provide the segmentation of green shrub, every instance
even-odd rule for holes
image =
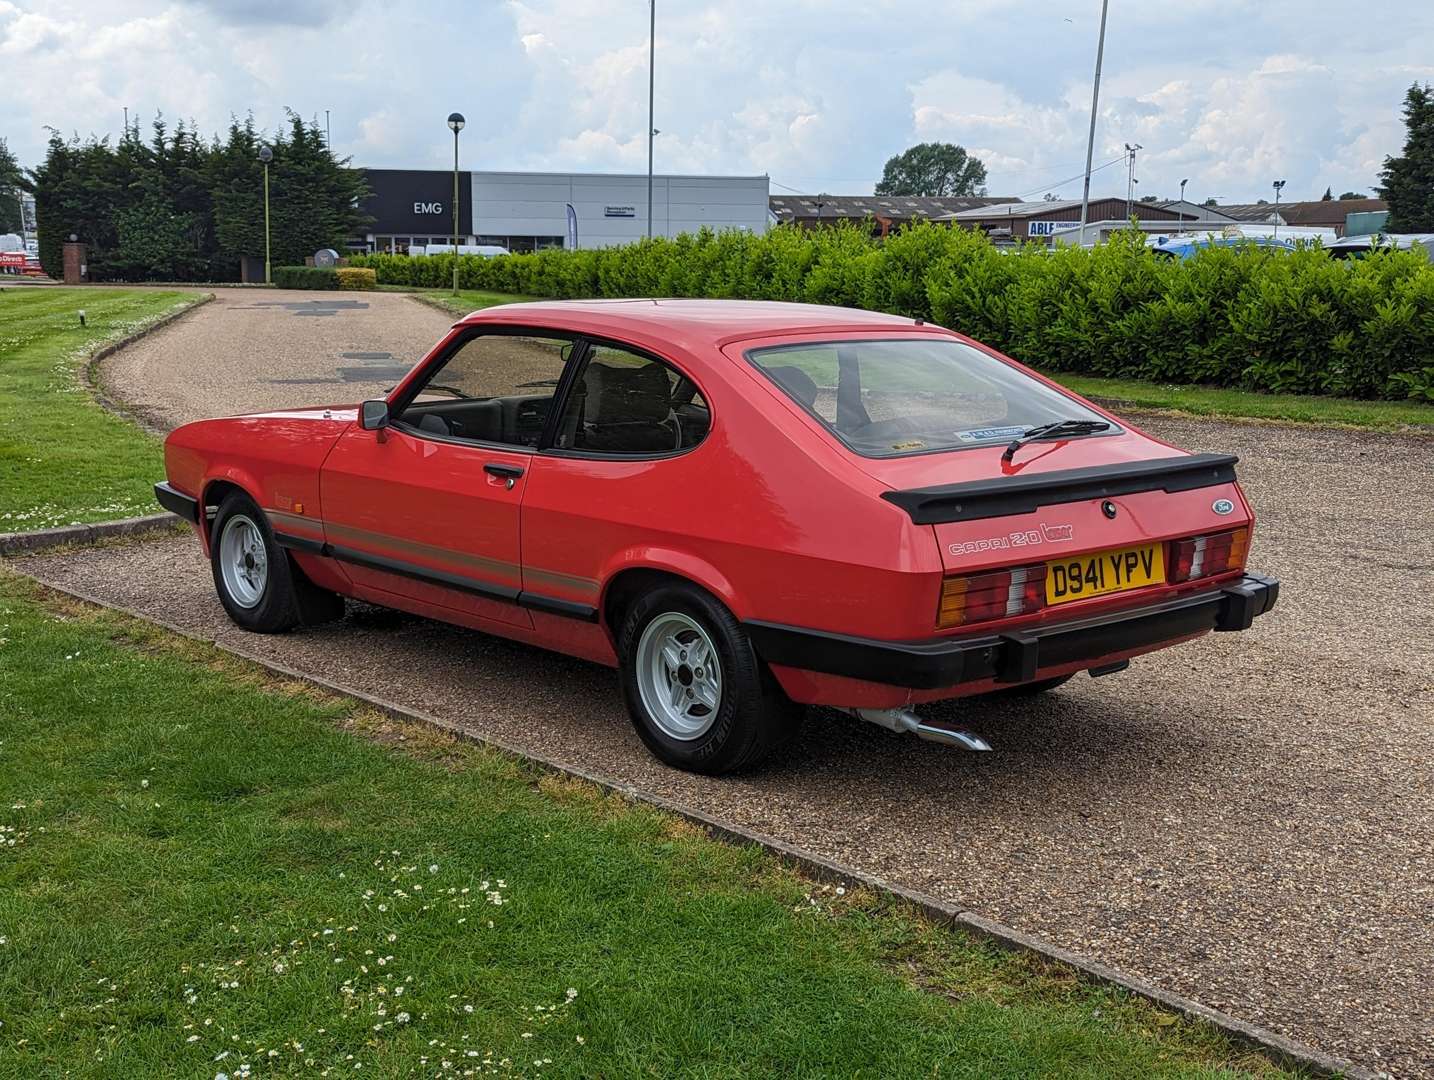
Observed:
[[[345,266],[337,268],[335,272],[338,288],[346,290],[371,290],[377,288],[377,275],[374,268]]]
[[[1310,394],[1434,400],[1434,268],[1422,253],[1391,251],[1348,262],[1332,260],[1315,245],[1290,253],[1249,245],[1205,249],[1185,263],[1156,256],[1145,247],[1143,235],[1130,232],[1092,250],[1028,246],[1008,252],[997,249],[980,233],[925,223],[878,242],[855,224],[812,230],[781,226],[763,235],[708,231],[595,250],[554,250],[493,258],[458,256],[462,288],[561,298],[657,296],[752,298],[862,307],[940,323],[979,339],[1039,369]],[[351,266],[372,268],[379,283],[426,287],[450,286],[454,255],[410,258],[379,253],[352,257]]]
[[[304,266],[281,266],[273,269],[272,274],[273,284],[278,288],[324,290],[339,288],[339,281],[336,269]]]

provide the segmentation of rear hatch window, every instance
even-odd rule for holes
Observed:
[[[1005,444],[1033,426],[1068,419],[1101,421],[1108,419],[985,352],[952,338],[914,336],[901,339],[812,341],[750,349],[746,357],[853,452],[869,458],[887,458]],[[1120,428],[1113,423],[1103,434],[1119,434]]]

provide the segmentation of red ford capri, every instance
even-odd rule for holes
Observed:
[[[1228,455],[1186,453],[1147,435],[986,346],[936,325],[863,311],[766,302],[633,300],[521,304],[491,308],[464,318],[382,401],[192,422],[169,435],[159,503],[192,522],[210,557],[217,593],[230,618],[250,631],[273,632],[341,617],[346,597],[463,625],[617,667],[635,730],[656,757],[676,767],[717,774],[752,766],[794,731],[804,705],[838,706],[862,720],[970,749],[989,748],[977,735],[918,717],[913,705],[988,692],[1045,692],[1081,671],[1109,675],[1139,655],[1215,631],[1242,631],[1277,601],[1278,581],[1244,570],[1254,520]]]

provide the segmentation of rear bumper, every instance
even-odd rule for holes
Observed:
[[[1247,630],[1255,618],[1275,607],[1280,583],[1272,577],[1247,573],[1241,581],[1153,605],[1031,629],[984,636],[907,642],[880,641],[762,622],[744,624],[760,657],[772,664],[917,690],[928,690],[995,679],[997,683],[1018,683],[1034,678],[1038,670],[1152,648],[1211,631]]]
[[[172,513],[193,524],[197,524],[199,519],[198,500],[179,491],[166,482],[161,482],[154,485],[154,493],[159,504]]]

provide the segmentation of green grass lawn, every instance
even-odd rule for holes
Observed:
[[[430,1075],[689,1076],[1207,1076],[1272,1067],[1205,1028],[1037,962],[930,925],[892,901],[806,882],[757,849],[720,844],[677,819],[526,768],[511,758],[382,719],[354,704],[272,679],[247,665],[139,622],[66,602],[0,571],[0,997],[0,1076]]]
[[[1421,429],[1434,435],[1434,406],[1408,401],[1367,401],[1343,398],[1263,393],[1216,387],[1163,384],[1140,380],[1110,379],[1055,372],[1046,374],[1075,392],[1119,409],[1122,405],[1148,409],[1173,410],[1197,416],[1224,418],[1246,418],[1331,425],[1344,425],[1388,431]]]
[[[456,298],[450,290],[414,290],[426,302],[450,311],[459,316],[465,315],[482,308],[503,304],[535,300],[540,298],[520,295],[491,292],[479,290],[460,290]]]
[[[202,294],[173,291],[26,287],[0,290],[0,531],[22,531],[157,512],[151,487],[164,474],[160,443],[126,420],[114,416],[97,405],[84,385],[84,365],[93,351],[193,302]],[[78,310],[85,310],[87,326],[80,326]]]

